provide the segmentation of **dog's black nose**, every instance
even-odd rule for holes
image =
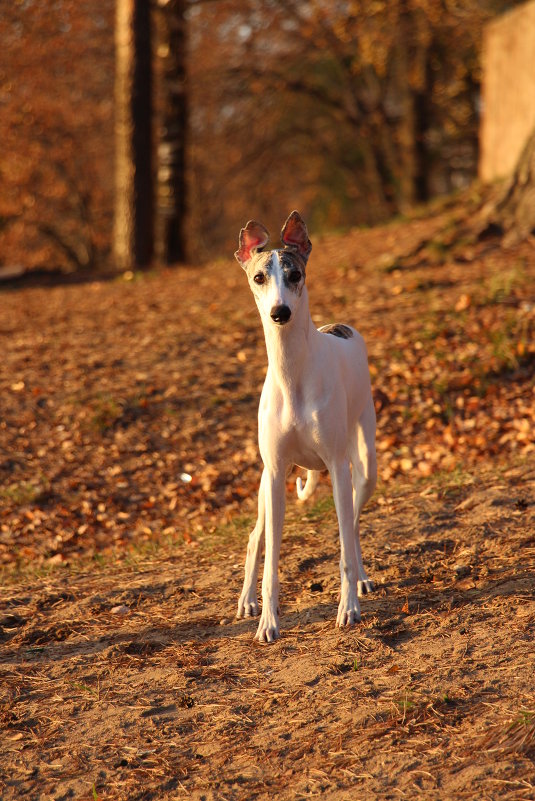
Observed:
[[[287,323],[291,316],[291,309],[286,305],[277,305],[272,308],[270,315],[273,321],[279,324],[283,324]]]

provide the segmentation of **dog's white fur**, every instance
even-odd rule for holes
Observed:
[[[375,450],[375,414],[365,344],[359,332],[347,326],[338,326],[336,336],[317,329],[310,316],[305,276],[305,268],[311,248],[305,223],[295,210],[288,218],[281,233],[284,249],[260,252],[268,240],[268,231],[260,224],[250,220],[240,234],[240,247],[235,255],[247,274],[263,325],[269,364],[259,406],[259,447],[264,466],[259,493],[257,522],[249,538],[243,588],[238,604],[237,617],[258,615],[257,578],[261,544],[265,532],[265,559],[262,589],[262,611],[255,639],[270,643],[279,637],[278,604],[279,587],[278,566],[285,509],[285,481],[288,470],[295,464],[308,470],[306,486],[298,478],[297,489],[300,498],[307,499],[316,485],[319,472],[327,467],[331,476],[341,542],[341,592],[336,624],[341,627],[361,621],[358,596],[374,589],[363,567],[359,535],[360,512],[374,490],[377,472]]]

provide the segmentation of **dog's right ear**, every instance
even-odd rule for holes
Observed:
[[[241,229],[239,237],[239,248],[234,254],[239,263],[245,268],[246,264],[259,248],[263,247],[267,242],[269,238],[269,234],[266,228],[261,223],[251,220]]]

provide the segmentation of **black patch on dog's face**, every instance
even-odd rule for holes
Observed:
[[[323,333],[327,333],[332,334],[340,338],[348,339],[353,337],[353,332],[351,328],[346,325],[342,324],[331,324],[323,326],[319,330]]]
[[[283,278],[285,286],[292,291],[300,295],[304,286],[305,276],[305,261],[292,249],[279,250],[279,260],[283,274]]]

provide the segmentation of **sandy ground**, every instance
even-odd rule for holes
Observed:
[[[89,573],[50,576],[10,588],[2,602],[2,798],[7,799],[91,799],[93,785],[100,799],[353,798],[534,798],[535,698],[533,687],[535,607],[535,514],[534,510],[535,470],[516,469],[505,474],[475,475],[468,486],[429,486],[418,492],[396,485],[396,496],[376,499],[364,517],[364,550],[378,591],[362,601],[362,624],[347,632],[335,629],[338,549],[335,515],[325,490],[304,509],[292,503],[282,557],[282,639],[270,647],[252,642],[256,621],[233,618],[242,577],[244,534],[237,531],[130,566],[104,566]]]

